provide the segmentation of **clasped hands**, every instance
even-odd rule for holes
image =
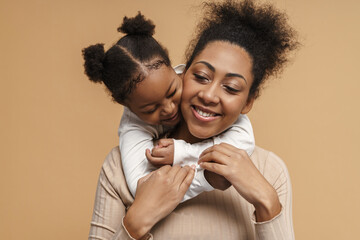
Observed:
[[[134,203],[129,209],[123,221],[126,228],[133,237],[139,238],[145,235],[158,221],[166,216],[175,209],[183,197],[190,185],[195,175],[194,166],[190,167],[188,166],[182,167],[178,165],[170,166],[173,162],[174,150],[174,143],[172,139],[160,139],[156,147],[151,150],[146,149],[146,156],[151,163],[158,166],[163,166],[139,180]],[[209,183],[215,188],[223,190],[232,184],[239,194],[255,207],[256,221],[265,221],[270,219],[279,214],[281,207],[278,196],[274,188],[270,185],[251,160],[246,151],[238,149],[226,143],[223,143],[213,146],[203,151],[199,158],[198,164],[205,170],[205,176]],[[159,208],[154,208],[155,204]]]
[[[201,168],[205,169],[205,178],[213,187],[220,190],[224,190],[233,185],[237,192],[256,208],[256,214],[257,220],[268,220],[280,212],[281,207],[277,193],[273,187],[260,172],[254,164],[245,150],[239,149],[227,143],[221,143],[212,146],[202,152],[199,158],[198,163]],[[172,164],[174,156],[174,143],[172,139],[160,139],[152,152],[147,151],[147,159],[153,164],[159,166],[166,164]]]

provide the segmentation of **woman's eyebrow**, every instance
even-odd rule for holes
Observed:
[[[215,72],[215,67],[214,67],[209,63],[205,61],[201,61],[197,62],[193,65],[201,63],[205,65],[213,72]]]
[[[224,76],[229,77],[238,77],[244,80],[247,85],[247,81],[243,75],[236,73],[228,73]],[[212,72],[215,72],[216,70],[214,66],[213,66],[209,63],[205,61],[201,61],[197,62],[193,65],[201,63],[202,64],[206,65]]]
[[[247,79],[246,81],[245,77],[240,74],[234,73],[228,73],[224,76],[229,77],[238,77],[244,80],[247,85]]]

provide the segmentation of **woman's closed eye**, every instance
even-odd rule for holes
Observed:
[[[193,73],[194,78],[195,76],[196,81],[203,83],[205,83],[209,81],[209,79],[205,76],[203,76],[199,74]]]
[[[227,85],[223,85],[224,89],[228,92],[232,94],[235,94],[240,92],[241,90],[242,89],[235,88],[231,86]]]

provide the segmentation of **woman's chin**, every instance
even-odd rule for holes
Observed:
[[[199,139],[204,140],[202,139],[207,139],[215,135],[213,134],[207,130],[203,129],[189,129],[190,132],[192,136],[193,136]]]

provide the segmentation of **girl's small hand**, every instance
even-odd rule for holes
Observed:
[[[134,202],[124,217],[124,224],[131,236],[137,239],[143,236],[159,221],[173,211],[183,198],[193,179],[195,172],[194,168],[188,166],[182,167],[177,165],[173,167],[166,165],[140,179],[138,183],[136,194]]]
[[[222,142],[221,144],[213,146],[207,149],[200,155],[199,162],[200,166],[205,169],[223,176],[232,184],[239,194],[249,202],[255,206],[257,221],[263,221],[270,220],[280,212],[281,208],[278,196],[275,190],[258,170],[249,157],[246,151],[238,149],[231,145]]]
[[[170,165],[174,164],[173,163],[174,155],[174,143],[173,139],[159,139],[156,146],[151,150],[147,149],[145,154],[149,162],[155,166]]]

